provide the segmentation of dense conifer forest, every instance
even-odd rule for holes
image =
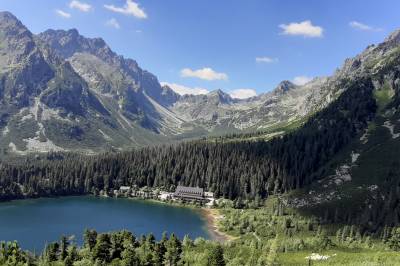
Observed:
[[[210,266],[225,266],[222,247],[217,243],[212,243],[199,239],[196,243],[187,236],[182,240],[178,239],[173,233],[169,237],[165,233],[158,242],[152,234],[144,235],[137,238],[133,233],[126,231],[107,233],[98,233],[94,230],[86,230],[84,233],[84,245],[80,248],[66,236],[62,236],[59,241],[49,243],[39,257],[21,250],[17,242],[1,242],[0,249],[0,265],[63,265],[67,266],[78,265],[121,265],[126,266],[155,265],[188,265],[192,260],[189,255],[187,258],[184,253],[194,252],[195,245],[201,246],[204,252],[205,263]]]

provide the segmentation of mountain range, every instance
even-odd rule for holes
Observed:
[[[399,51],[400,31],[395,32],[379,45],[372,45],[359,55],[345,61],[344,65],[330,77],[316,78],[302,86],[296,85],[289,81],[282,81],[273,91],[246,99],[236,99],[218,89],[205,95],[179,95],[167,86],[162,86],[155,75],[141,68],[135,60],[125,58],[113,52],[102,38],[85,38],[75,29],[67,30],[49,30],[36,35],[31,33],[15,16],[8,12],[0,12],[0,136],[0,148],[2,154],[25,154],[33,152],[62,151],[77,151],[90,154],[105,151],[126,149],[208,136],[215,136],[230,133],[257,132],[268,132],[267,137],[283,134],[288,126],[301,124],[308,117],[327,106],[345,90],[339,85],[344,81],[376,73],[391,62],[386,59]],[[396,77],[386,76],[374,79],[374,86],[380,87],[387,83],[392,85],[399,81]]]

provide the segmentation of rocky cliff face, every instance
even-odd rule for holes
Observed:
[[[0,12],[0,135],[0,143],[1,153],[20,153],[69,150],[93,153],[108,150],[118,150],[126,148],[150,145],[211,134],[263,130],[270,130],[303,120],[312,113],[325,107],[342,92],[340,84],[343,80],[365,75],[375,75],[378,69],[395,66],[391,60],[393,54],[399,53],[400,35],[399,31],[395,32],[382,43],[376,46],[370,46],[362,53],[354,58],[346,60],[345,64],[333,76],[326,78],[317,78],[302,86],[295,85],[289,81],[283,81],[271,92],[247,99],[234,99],[219,89],[206,95],[190,95],[180,96],[167,86],[162,87],[155,76],[149,72],[140,68],[136,61],[118,55],[100,38],[88,38],[81,36],[77,30],[49,30],[34,36],[18,19],[8,12]],[[388,82],[395,88],[399,83],[396,70],[384,76],[374,76],[374,83],[378,89]]]
[[[64,59],[72,62],[75,69],[83,75],[88,75],[86,78],[89,83],[101,91],[116,92],[126,91],[132,89],[137,92],[143,92],[157,101],[167,106],[171,104],[176,100],[177,96],[173,91],[169,89],[168,93],[175,96],[170,99],[165,96],[167,88],[162,89],[156,77],[149,72],[141,69],[136,61],[115,54],[101,38],[86,38],[80,35],[76,29],[67,31],[59,30],[48,30],[38,35],[39,39],[50,46],[58,55]],[[98,84],[92,83],[97,81],[92,75],[105,76],[109,82],[122,81],[126,83],[120,84],[108,84],[108,82]],[[95,66],[94,63],[99,63],[103,66]],[[113,78],[112,74],[118,76]],[[109,85],[113,85],[110,89]]]
[[[1,41],[0,52],[2,56],[1,61],[1,83],[0,87],[1,103],[0,107],[2,136],[0,143],[5,152],[23,153],[33,151],[62,150],[73,147],[71,142],[85,140],[83,127],[88,125],[88,121],[95,120],[94,116],[98,115],[107,116],[107,112],[101,105],[95,96],[90,91],[86,83],[73,69],[69,63],[61,59],[47,47],[37,42],[32,34],[11,14],[3,11],[0,15],[0,31]],[[60,130],[64,131],[62,135]],[[53,136],[57,135],[57,139]],[[72,141],[68,144],[68,140]]]

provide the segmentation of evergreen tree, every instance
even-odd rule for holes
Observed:
[[[165,250],[164,246],[160,243],[156,243],[154,247],[153,256],[153,262],[155,266],[159,266],[163,265],[164,259]]]
[[[79,255],[77,249],[78,248],[74,245],[73,245],[69,247],[68,254],[64,260],[65,266],[72,266],[74,262],[78,260],[79,259]]]
[[[94,230],[90,230],[86,229],[84,232],[84,246],[90,248],[88,249],[92,250],[96,244],[97,234],[98,233]]]
[[[391,237],[389,238],[388,243],[389,247],[393,250],[398,251],[400,251],[400,227],[397,228],[396,227]]]
[[[68,254],[68,250],[69,242],[66,236],[62,236],[60,240],[60,260],[64,260],[67,256]]]
[[[47,262],[51,262],[56,261],[58,260],[59,248],[59,244],[56,242],[52,242],[54,243],[51,243],[46,246],[44,254],[45,254],[45,259]]]
[[[110,236],[107,234],[99,234],[96,240],[96,244],[93,249],[93,256],[94,260],[98,260],[102,262],[110,262],[111,260],[111,251],[110,253],[111,245]]]
[[[182,250],[181,248],[181,244],[179,240],[175,235],[176,234],[171,234],[170,237],[166,243],[166,252],[164,256],[164,261],[165,265],[170,266],[174,266],[178,265],[180,258]]]
[[[213,247],[209,255],[207,265],[210,266],[226,266],[223,254],[223,250],[221,246],[219,245],[215,245],[217,246]]]
[[[131,245],[130,245],[126,247],[122,253],[122,265],[125,266],[140,266],[140,260],[135,251],[134,247]]]
[[[189,235],[185,235],[182,241],[182,246],[187,249],[192,247],[193,245],[193,241],[190,239]]]
[[[110,238],[111,242],[111,251],[110,249],[111,255],[111,260],[118,258],[121,258],[121,254],[123,250],[124,240],[124,232],[118,232],[111,234]]]

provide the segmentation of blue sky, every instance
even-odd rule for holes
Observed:
[[[50,28],[59,29],[77,28],[82,35],[90,37],[102,37],[114,51],[127,57],[137,60],[141,67],[155,74],[161,82],[167,82],[180,92],[202,93],[216,89],[221,89],[239,97],[243,97],[272,90],[280,81],[287,79],[301,83],[312,77],[332,74],[336,68],[341,66],[345,58],[353,56],[362,51],[368,44],[381,42],[393,29],[400,28],[398,12],[400,8],[400,0],[325,0],[295,1],[291,0],[97,0],[0,0],[0,9],[13,12],[34,34]]]

